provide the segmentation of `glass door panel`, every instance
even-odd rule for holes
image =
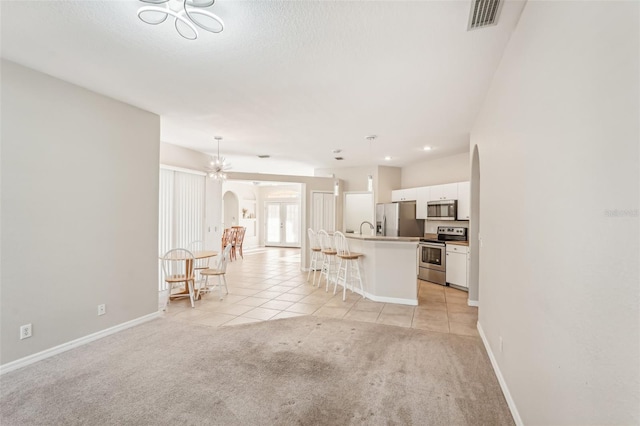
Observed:
[[[277,202],[266,202],[266,231],[265,246],[277,246],[300,247],[300,208],[297,203]]]
[[[280,245],[281,241],[281,230],[280,207],[279,203],[266,203],[266,234],[265,245]]]

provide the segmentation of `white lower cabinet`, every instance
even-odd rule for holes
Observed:
[[[469,247],[460,245],[448,244],[446,246],[446,282],[461,287],[468,288],[468,263]]]

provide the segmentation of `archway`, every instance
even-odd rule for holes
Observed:
[[[239,207],[239,201],[237,195],[231,191],[226,191],[223,196],[223,228],[227,228],[238,225]]]
[[[478,147],[476,144],[473,149],[471,169],[471,205],[469,235],[470,251],[471,255],[469,275],[469,290],[468,301],[469,305],[475,306],[479,306],[479,285],[480,231],[480,164]]]

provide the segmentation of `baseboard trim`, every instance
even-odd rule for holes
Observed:
[[[163,313],[159,312],[155,312],[144,316],[100,331],[71,341],[19,359],[2,365],[0,365],[0,375],[13,371],[61,353],[118,332],[149,321],[159,317]]]
[[[481,322],[477,322],[477,328],[495,373],[506,400],[507,403],[513,417],[514,421],[517,426],[525,426],[519,414],[518,410],[504,378],[501,372],[497,362],[480,323]]]
[[[366,298],[376,302],[380,302],[416,306],[418,305],[418,300],[406,299],[371,295],[365,291],[365,296]],[[359,289],[355,289],[354,292],[362,295]]]
[[[479,301],[476,301],[469,299],[467,301],[468,306],[479,307]]]

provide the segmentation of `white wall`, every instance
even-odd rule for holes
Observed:
[[[448,227],[453,226],[460,227],[464,227],[469,228],[469,221],[445,221],[429,220],[425,220],[425,233],[429,233],[433,234],[437,233],[437,228],[440,226],[446,226]]]
[[[2,184],[1,223],[1,340],[0,363],[4,364],[157,311],[158,305],[157,283],[159,148],[160,121],[158,116],[7,61],[1,62],[2,118],[1,141],[1,180]],[[19,325],[33,324],[33,336],[22,341],[18,339]],[[107,304],[106,315],[97,317],[97,305]]]
[[[327,177],[334,174],[336,178],[342,180],[342,190],[346,192],[357,191],[367,191],[368,182],[366,177],[370,174],[375,175],[377,172],[377,166],[371,166],[369,167],[354,167],[332,168],[315,169],[314,175],[318,177]]]
[[[640,424],[639,233],[639,73],[639,2],[555,2],[529,1],[504,55],[472,133],[471,142],[478,145],[480,158],[480,232],[484,243],[480,251],[480,302],[479,320],[517,410],[524,424]],[[498,342],[503,337],[503,351]]]
[[[397,167],[381,166],[376,165],[374,166],[337,168],[315,169],[315,175],[324,177],[334,175],[336,179],[339,179],[341,184],[341,192],[366,192],[368,189],[367,177],[370,173],[373,177],[374,209],[376,203],[380,203],[391,202],[391,191],[400,188],[400,183],[401,169]],[[344,213],[342,207],[344,201],[341,195],[340,200],[336,207],[336,212],[339,222],[336,223],[336,229],[340,230],[344,230],[342,223],[344,217]],[[375,217],[375,211],[372,210],[370,217]]]
[[[393,190],[401,188],[401,177],[402,169],[397,167],[379,166],[378,165],[377,172],[378,170],[377,179],[374,179],[375,203],[387,203],[392,201],[391,194]]]
[[[460,154],[416,163],[403,167],[401,173],[401,187],[392,189],[409,188],[464,181],[470,181],[470,169],[469,152]]]
[[[210,156],[201,152],[163,142],[160,144],[160,163],[165,165],[200,171],[204,172],[206,168],[209,164]]]

